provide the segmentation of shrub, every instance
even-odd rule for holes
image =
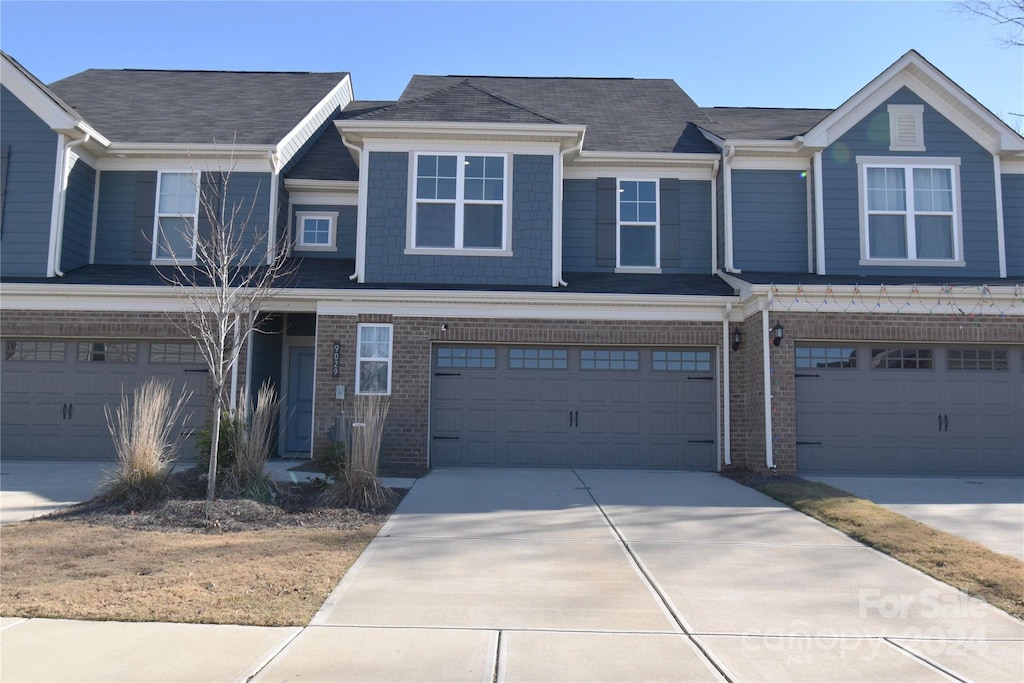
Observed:
[[[220,437],[218,447],[218,481],[233,464],[235,459],[234,445],[236,441],[235,433],[241,428],[239,421],[228,412],[221,412]],[[208,421],[203,429],[197,432],[195,441],[196,459],[196,465],[199,472],[203,474],[208,473],[212,436],[212,424]]]
[[[382,508],[392,501],[392,492],[381,485],[378,476],[381,448],[389,404],[388,397],[377,395],[356,395],[353,406],[354,419],[349,430],[351,435],[341,475],[325,493],[326,502],[364,510],[373,510]]]
[[[108,471],[100,497],[106,501],[121,503],[132,509],[152,504],[164,499],[173,493],[173,483],[170,476],[173,470],[172,461],[177,453],[182,438],[181,429],[177,426],[191,394],[184,391],[174,399],[171,393],[170,382],[151,379],[134,390],[132,400],[123,394],[119,407],[113,411],[106,405],[104,411],[119,463],[114,469]]]
[[[344,471],[346,456],[346,450],[344,442],[340,441],[334,441],[328,445],[315,449],[313,456],[313,463],[321,473],[332,480],[336,481],[344,477]]]
[[[274,437],[273,428],[279,405],[279,400],[271,383],[267,381],[261,385],[248,418],[240,417],[234,421],[234,428],[228,433],[233,454],[232,462],[225,469],[224,487],[228,495],[266,502],[274,497],[275,489],[272,479],[265,472],[266,463],[274,448]],[[249,407],[248,395],[243,391],[241,405]]]

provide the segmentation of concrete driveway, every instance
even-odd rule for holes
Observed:
[[[104,476],[104,470],[113,463],[83,462],[47,462],[23,460],[1,459],[0,464],[0,524],[22,521],[47,514],[94,496]]]
[[[871,501],[930,526],[978,543],[998,552],[1010,555],[1024,561],[1024,478],[882,477],[834,476],[832,477],[809,477]]]

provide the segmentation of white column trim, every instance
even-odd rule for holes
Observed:
[[[58,133],[56,137],[56,151],[51,206],[49,246],[47,258],[47,277],[54,277],[56,273],[56,255],[61,246],[57,243],[60,227],[60,199],[62,192],[64,177],[65,144],[66,138],[63,134]]]
[[[822,151],[816,151],[813,156],[814,188],[815,223],[815,240],[817,264],[816,272],[820,275],[826,275],[824,235],[823,179],[822,174]]]
[[[998,154],[993,154],[993,159],[995,186],[997,239],[999,262],[999,278],[1007,278],[1007,268],[1004,215],[1003,207],[1002,184],[1001,161]],[[963,229],[961,223],[961,238],[962,240]]]
[[[762,308],[762,336],[764,381],[763,389],[764,395],[765,439],[766,437],[765,454],[766,465],[770,469],[774,468],[773,443],[771,376],[770,347],[771,346],[769,312],[771,305],[771,297],[769,296]]]

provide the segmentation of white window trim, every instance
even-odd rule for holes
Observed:
[[[617,178],[616,191],[616,273],[661,273],[660,258],[660,179],[655,178],[629,177]],[[653,225],[655,233],[655,266],[624,266],[621,262],[621,229],[624,225],[628,227],[635,226],[639,227],[650,226],[651,222],[643,221],[622,221],[620,196],[623,182],[635,182],[646,183],[653,182],[655,186],[656,217]]]
[[[363,395],[391,395],[392,378],[394,335],[393,324],[387,323],[359,323],[357,327],[355,377],[356,394]],[[361,357],[361,345],[363,330],[367,328],[380,328],[382,327],[390,329],[389,338],[388,353],[387,357]],[[381,394],[374,392],[363,392],[361,385],[361,365],[363,361],[376,362],[387,362],[387,376],[386,391]]]
[[[860,265],[869,266],[933,267],[965,267],[961,207],[960,158],[876,157],[857,157],[858,196],[861,251]],[[906,186],[906,222],[907,258],[870,258],[868,220],[867,173],[868,168],[899,168],[905,170]],[[953,198],[952,225],[953,259],[920,259],[916,257],[917,246],[914,219],[915,214],[924,212],[914,212],[913,195],[913,168],[932,168],[945,169],[951,172]]]
[[[200,172],[190,170],[170,170],[158,172],[154,210],[154,222],[152,235],[151,256],[151,262],[155,265],[196,265],[196,251],[198,235],[201,183]],[[187,218],[191,216],[193,222],[191,258],[187,259],[169,258],[159,258],[157,254],[159,241],[159,223],[161,218]],[[163,176],[168,174],[175,175],[193,175],[196,192],[195,212],[191,214],[173,213],[160,213],[160,192]]]
[[[510,194],[512,171],[512,159],[510,154],[489,152],[463,151],[418,151],[413,153],[409,167],[409,191],[406,254],[417,255],[495,256],[502,257],[509,257],[513,255],[511,241],[511,201]],[[468,248],[460,246],[464,240],[464,212],[462,208],[467,204],[495,205],[499,202],[492,200],[468,200],[464,199],[465,187],[465,160],[466,156],[477,156],[504,159],[503,198],[500,203],[502,207],[502,248]],[[455,156],[457,161],[456,196],[455,200],[417,199],[416,194],[418,159],[422,156]],[[416,208],[419,203],[446,204],[455,203],[455,228],[454,247],[416,247]]]
[[[337,241],[336,237],[339,212],[307,211],[300,211],[295,213],[297,226],[297,236],[293,249],[297,251],[335,251]],[[305,219],[325,219],[329,221],[329,240],[327,244],[305,243]]]
[[[917,104],[891,104],[887,106],[889,117],[890,141],[889,151],[906,152],[911,151],[918,152],[926,151],[924,143],[923,118],[924,106]],[[899,128],[898,123],[899,118],[910,115],[914,118],[915,128],[915,141],[910,144],[901,144],[898,137]]]

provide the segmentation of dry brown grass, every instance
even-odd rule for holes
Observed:
[[[305,529],[271,529],[215,535],[175,532],[146,532],[58,520],[40,520],[3,527],[1,560],[0,615],[9,616],[108,620],[238,624],[276,626],[307,624],[334,587],[377,532],[381,524],[370,524],[355,530]]]
[[[998,553],[978,544],[933,528],[841,490],[818,482],[794,481],[770,481],[752,484],[757,490],[841,531],[851,537],[970,595],[978,597],[1019,618],[1024,618],[1024,563],[1012,557]]]

